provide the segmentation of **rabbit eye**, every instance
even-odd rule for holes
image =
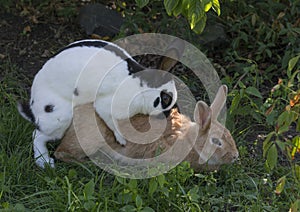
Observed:
[[[216,145],[221,146],[222,146],[222,143],[220,139],[216,138],[211,138],[211,142]]]
[[[172,98],[168,95],[163,95],[163,100],[165,104],[169,104],[169,103],[171,99]]]

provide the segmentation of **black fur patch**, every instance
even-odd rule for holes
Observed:
[[[35,117],[30,107],[27,103],[19,103],[19,109],[22,114],[23,112],[23,116],[24,115],[33,123],[35,123]]]
[[[168,118],[170,116],[172,108],[173,110],[175,107],[180,114],[180,111],[176,102],[173,107],[169,110],[163,112],[157,115],[156,118],[161,119]]]
[[[102,48],[106,46],[107,44],[107,43],[100,40],[98,41],[83,41],[74,43],[67,46],[61,49],[55,54],[51,57],[54,57],[61,53],[62,52],[68,49],[70,49],[76,47],[85,47],[83,46],[91,47],[95,47]]]
[[[160,98],[158,96],[154,102],[153,106],[156,108],[159,104],[160,102]]]
[[[132,77],[134,78],[136,77],[140,78],[141,82],[141,86],[142,85],[145,83],[148,87],[155,88],[161,87],[163,85],[173,80],[173,76],[167,72],[159,71],[161,70],[150,69],[146,69],[143,71],[141,71],[134,73]]]
[[[164,113],[165,117],[169,117],[170,114],[172,109],[176,108],[179,113],[180,113],[180,108],[179,110],[178,106],[176,102],[173,107],[171,107],[173,108],[167,111],[162,112]]]
[[[79,95],[78,90],[79,89],[75,88],[73,93],[74,93],[75,96],[78,96]]]
[[[145,70],[145,67],[144,67],[131,58],[127,58],[126,60],[129,72],[129,75]]]
[[[90,47],[105,48],[105,49],[115,53],[118,56],[127,62],[128,65],[129,75],[133,74],[131,73],[136,73],[145,69],[145,68],[133,59],[129,57],[119,48],[106,42],[99,40],[91,40],[89,41],[82,41],[71,44],[63,48],[56,53],[53,57],[57,56],[57,55],[66,50],[69,49],[76,47]]]
[[[46,105],[44,108],[45,112],[49,113],[52,112],[53,112],[54,106],[55,105]]]

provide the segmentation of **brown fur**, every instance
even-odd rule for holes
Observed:
[[[127,141],[125,148],[116,142],[112,132],[108,128],[103,121],[95,113],[92,104],[88,104],[79,106],[74,109],[74,120],[55,152],[55,157],[65,162],[78,161],[83,161],[87,157],[92,157],[95,153],[99,153],[99,150],[107,154],[110,150],[106,144],[116,152],[129,158],[146,159],[155,157],[158,151],[161,153],[167,151],[176,144],[181,150],[188,146],[191,150],[185,158],[185,160],[190,162],[192,167],[196,170],[210,169],[208,170],[216,169],[222,164],[231,163],[237,159],[238,153],[235,143],[229,131],[222,125],[216,119],[225,102],[227,90],[226,85],[220,88],[215,100],[210,108],[203,102],[198,102],[195,111],[194,118],[196,122],[191,122],[189,118],[179,113],[177,109],[173,109],[166,122],[162,119],[151,117],[147,115],[137,115],[130,119],[130,123],[125,120],[118,122],[121,131],[125,138],[128,136],[133,140],[146,142],[147,138],[151,137],[150,141],[156,140],[149,144],[140,144]],[[222,138],[223,144],[221,147],[214,145],[207,139],[213,138]],[[127,160],[114,153],[109,156],[116,160],[121,160],[126,164]],[[146,132],[151,129],[150,137],[140,137],[139,132]],[[193,138],[197,135],[196,143],[193,143]],[[133,126],[138,132],[132,131],[131,126]],[[167,161],[170,158],[163,158]],[[162,133],[162,128],[165,129]]]

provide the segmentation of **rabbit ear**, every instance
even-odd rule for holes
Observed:
[[[200,101],[198,102],[197,103],[194,112],[194,118],[195,122],[199,124],[200,128],[200,130],[204,130],[203,131],[209,128],[211,123],[211,118],[212,114],[211,109],[205,102],[201,101]]]
[[[215,121],[216,120],[226,101],[228,89],[226,85],[222,85],[219,89],[215,97],[215,98],[210,107],[212,111],[212,117]]]
[[[178,38],[177,38],[170,44],[165,53],[164,56],[161,61],[159,67],[160,70],[169,71],[170,71],[171,68],[175,66],[178,61],[182,56],[185,48],[185,44],[184,41]]]

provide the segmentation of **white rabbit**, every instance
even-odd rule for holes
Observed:
[[[87,157],[93,156],[96,153],[104,158],[108,155],[113,160],[121,164],[131,165],[132,160],[127,160],[130,158],[145,160],[155,157],[158,149],[162,152],[173,146],[176,141],[186,146],[191,144],[196,132],[197,138],[191,150],[184,159],[190,162],[192,168],[197,171],[202,170],[212,170],[217,169],[220,165],[234,162],[238,157],[239,154],[235,142],[227,128],[218,122],[217,118],[226,101],[227,91],[227,87],[223,85],[220,87],[216,96],[210,107],[202,101],[198,102],[194,111],[194,122],[184,115],[178,113],[177,109],[173,109],[167,120],[167,127],[161,136],[154,142],[150,144],[139,144],[128,141],[126,146],[122,147],[114,141],[114,137],[103,121],[97,117],[97,125],[95,130],[95,124],[93,118],[94,114],[92,104],[81,105],[75,108],[76,126],[77,124],[76,133],[73,125],[70,126],[60,144],[54,153],[55,157],[66,162],[77,161],[82,161]],[[135,129],[142,132],[148,131],[150,127],[148,115],[137,115],[131,118],[131,122]],[[155,124],[151,125],[153,133],[161,133],[161,120],[154,119]],[[167,157],[164,162],[174,159],[174,154],[181,154],[180,150]],[[104,141],[116,152],[111,155],[109,152],[109,148],[105,148]],[[128,125],[124,124],[121,130],[130,132],[130,128],[127,129]],[[99,129],[105,141],[100,139],[98,129]],[[80,144],[77,135],[80,135]],[[141,140],[146,140],[144,136]]]
[[[47,162],[53,167],[55,162],[49,155],[46,145],[47,141],[56,140],[62,138],[66,130],[70,126],[73,116],[72,111],[74,106],[94,102],[95,109],[115,135],[116,139],[120,144],[125,145],[126,141],[118,131],[118,128],[114,122],[121,119],[125,119],[139,113],[146,114],[157,114],[171,109],[175,104],[177,97],[177,93],[174,80],[171,75],[165,72],[145,68],[138,63],[124,50],[118,46],[112,43],[100,40],[82,40],[70,44],[56,54],[45,63],[42,68],[35,76],[31,89],[31,98],[29,104],[19,104],[18,109],[21,115],[26,119],[34,123],[37,126],[33,133],[34,155],[37,165],[43,168]],[[174,65],[177,62],[173,59],[170,65]],[[169,49],[175,50],[174,46]]]

